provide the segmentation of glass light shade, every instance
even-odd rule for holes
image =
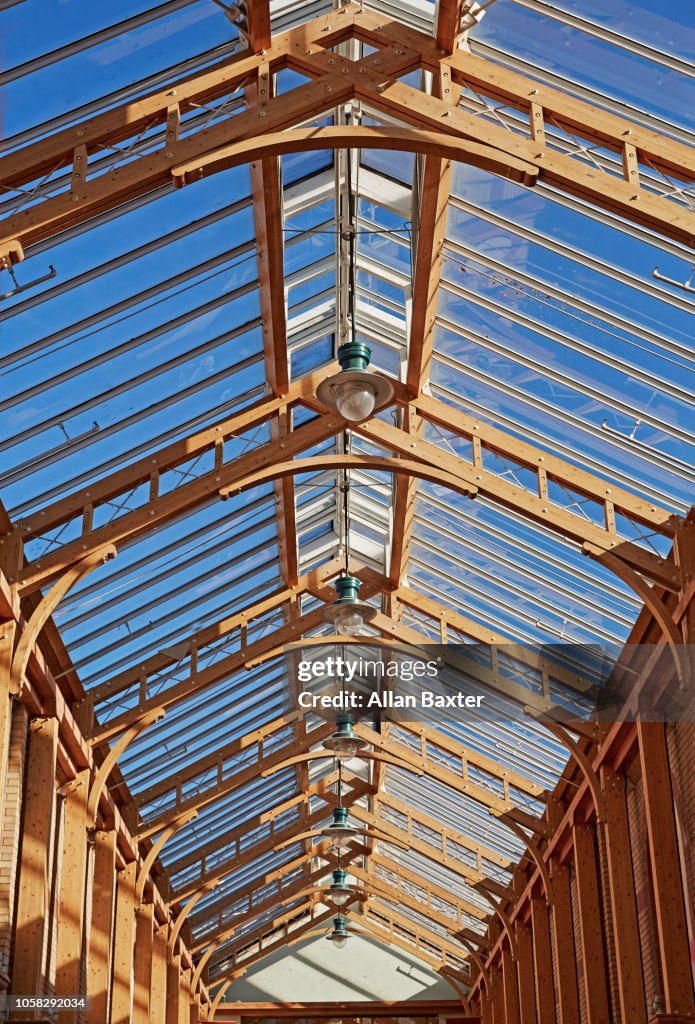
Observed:
[[[336,608],[334,619],[334,624],[338,633],[342,635],[352,635],[363,627],[364,621],[362,615],[359,610],[348,605]]]
[[[354,723],[351,715],[339,716],[336,722],[336,732],[323,743],[324,748],[332,753],[335,757],[348,759],[356,756],[367,745],[366,741],[355,735],[354,730]]]
[[[342,906],[346,904],[351,895],[351,891],[341,890],[333,890],[331,887],[330,897],[332,902],[337,906]]]
[[[329,889],[330,900],[337,906],[343,906],[349,899],[353,893],[351,888],[346,881],[346,872],[341,867],[333,871],[332,875],[333,881]]]
[[[376,391],[372,385],[366,381],[361,380],[352,380],[338,383],[335,389],[335,400],[337,411],[347,420],[351,422],[359,422],[369,417],[375,408],[376,400]]]
[[[346,927],[346,919],[343,915],[339,915],[333,920],[334,927],[332,932],[328,937],[334,944],[338,948],[343,948],[347,942],[348,934]]]

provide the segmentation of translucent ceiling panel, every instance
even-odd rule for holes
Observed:
[[[483,19],[470,33],[474,51],[476,42],[486,44],[486,55],[504,64],[508,57],[521,58],[533,74],[540,75],[546,71],[661,119],[665,124],[693,130],[692,112],[695,105],[695,82],[682,74],[546,16],[541,8],[530,10],[513,0],[496,0]]]
[[[157,18],[134,27],[126,25],[123,33],[104,39],[97,34],[92,44],[84,49],[68,45],[84,36],[81,20],[86,15],[86,25],[95,25],[95,12],[103,7],[83,0],[57,5],[49,0],[16,5],[1,15],[6,61],[12,62],[4,77],[3,135],[10,136],[167,68],[171,68],[174,77],[178,66],[191,57],[232,43],[238,34],[220,8],[203,0],[187,3],[161,3]],[[27,57],[53,53],[56,48],[56,39],[61,40],[68,36],[66,51],[57,50],[50,61],[38,61],[39,66],[20,69],[22,61],[15,58],[14,44],[19,39],[33,39],[37,41],[29,52],[26,42],[18,45],[18,53]],[[64,8],[73,10],[68,17],[69,28],[59,27],[54,38],[54,24],[64,22]],[[121,12],[120,6],[107,8],[111,12],[110,25],[118,24],[113,12]],[[126,10],[133,14],[132,0]],[[29,72],[20,76],[21,69]]]
[[[664,255],[658,246],[589,219],[535,192],[469,169],[456,169],[453,200],[446,232],[451,241],[443,266],[444,287],[440,291],[432,381],[440,394],[518,433],[632,489],[683,510],[689,503],[693,483],[691,430],[695,376],[689,345],[693,306],[688,297],[661,303],[650,270]],[[582,254],[588,252],[590,267],[582,266]]]
[[[49,253],[36,255],[19,268],[20,278],[51,259],[59,272],[54,282],[36,294],[26,293],[0,312],[5,343],[0,362],[0,403],[4,424],[0,444],[4,457],[0,482],[7,505],[23,513],[38,501],[44,502],[226,415],[259,396],[264,387],[253,220],[247,200],[248,170],[220,174],[182,193],[170,193],[86,232],[57,242]]]

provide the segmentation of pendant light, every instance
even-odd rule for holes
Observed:
[[[336,582],[335,587],[337,594],[336,600],[322,610],[322,616],[325,621],[332,625],[338,634],[353,636],[359,634],[365,624],[372,620],[377,614],[377,608],[365,602],[359,600],[358,593],[362,582],[349,573],[350,551],[350,512],[349,499],[350,481],[347,468],[342,470],[342,479],[341,490],[343,494],[343,543],[345,560],[343,573]],[[344,446],[347,452],[349,445],[349,434],[344,432]]]
[[[331,900],[336,906],[344,906],[354,893],[353,890],[346,881],[347,877],[346,871],[339,866],[332,873],[333,880],[328,892]]]
[[[393,386],[387,378],[368,370],[371,354],[369,346],[356,340],[356,258],[355,245],[357,231],[351,175],[351,155],[347,153],[348,214],[350,223],[342,232],[342,238],[349,242],[349,297],[350,341],[340,346],[337,353],[341,372],[321,382],[317,389],[317,396],[324,405],[335,410],[350,422],[360,422],[391,402],[394,392]]]
[[[334,945],[337,949],[344,948],[350,933],[347,930],[347,920],[341,913],[333,920],[333,931],[327,937]]]
[[[336,721],[336,732],[323,742],[323,747],[337,758],[349,759],[356,756],[368,746],[367,742],[354,733],[354,719],[350,714],[339,715]]]

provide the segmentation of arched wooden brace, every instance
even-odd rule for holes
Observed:
[[[88,821],[91,826],[95,825],[99,800],[111,772],[115,766],[120,756],[137,736],[152,724],[162,719],[165,715],[165,708],[154,708],[123,733],[118,741],[108,752],[96,775],[90,792],[87,810]]]
[[[209,883],[202,888],[191,897],[180,911],[172,928],[168,939],[167,948],[172,955],[182,926],[187,917],[201,899],[217,888],[220,883],[219,879]]]
[[[550,731],[568,750],[580,769],[586,781],[592,795],[598,822],[602,823],[606,821],[605,804],[600,782],[586,754],[562,726],[542,715],[538,715],[529,708],[525,708],[525,713],[531,716]]]
[[[542,853],[534,839],[525,832],[507,813],[494,816],[491,809],[489,813],[506,825],[522,842],[527,848],[538,870],[542,880],[548,905],[552,906],[553,901],[551,880],[548,868],[543,858]]]
[[[300,763],[323,758],[335,758],[335,754],[328,750],[323,751],[303,753],[290,758],[261,772],[261,777],[266,778],[282,770]],[[355,759],[375,760],[394,765],[405,771],[422,777],[426,773],[422,770],[409,765],[397,758],[387,754],[369,751],[360,751],[354,755]]]
[[[446,486],[457,492],[472,498],[477,496],[478,488],[454,475],[417,460],[377,455],[334,454],[313,456],[295,459],[265,467],[219,490],[219,495],[223,500],[252,487],[297,474],[348,468],[360,469],[401,474]],[[676,658],[681,680],[685,680],[686,674],[677,642],[682,640],[668,611],[649,586],[616,555],[591,544],[584,544],[582,550],[604,564],[629,585],[641,596],[665,631]]]
[[[609,569],[633,590],[649,609],[661,628],[668,644],[671,648],[680,684],[683,689],[687,688],[689,681],[688,660],[683,658],[682,652],[683,638],[669,610],[650,585],[615,553],[606,551],[585,542],[582,550]]]
[[[198,817],[198,810],[194,810],[183,815],[164,830],[152,846],[144,860],[137,878],[135,894],[137,902],[142,902],[145,887],[149,873],[167,841],[177,832],[186,825]]]
[[[350,126],[323,126],[286,130],[244,140],[202,155],[171,169],[174,186],[179,188],[208,176],[255,160],[311,150],[358,148],[398,150],[436,156],[477,167],[524,185],[531,186],[536,183],[539,171],[537,166],[488,145],[444,135],[434,131],[407,127]]]
[[[512,960],[516,962],[518,959],[518,950],[515,934],[508,916],[501,908],[500,904],[492,898],[482,883],[472,883],[472,887],[488,902],[500,919],[508,938],[511,950]]]
[[[439,974],[447,981],[454,990],[459,998],[465,1013],[468,1015],[470,1012],[470,1005],[467,997],[457,979],[452,976],[448,968],[444,967],[440,967],[437,972]]]
[[[35,647],[39,635],[45,624],[67,593],[85,576],[108,560],[116,556],[117,552],[114,545],[107,545],[92,553],[66,571],[42,599],[33,612],[21,635],[13,656],[10,674],[10,693],[16,696],[20,694],[22,683],[31,654]]]
[[[486,990],[489,992],[489,982],[488,973],[483,958],[470,941],[462,935],[458,934],[457,938],[465,947],[473,958],[479,969],[482,980]]]

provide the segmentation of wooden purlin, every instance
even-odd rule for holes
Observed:
[[[473,81],[483,90],[486,73],[490,80],[489,90],[507,91],[532,121],[532,104],[583,136],[599,133],[602,143],[623,156],[626,143],[651,164],[688,181],[693,180],[695,162],[685,146],[640,128],[636,123],[605,114],[586,104],[551,92],[522,77],[462,53],[443,55],[433,38],[352,6],[336,12],[329,26],[319,24],[314,38],[308,30],[281,38],[263,55],[243,59],[223,77],[222,95],[263,64],[292,67],[306,73],[313,46],[318,50],[310,72],[316,80],[301,86],[270,104],[262,123],[252,111],[170,143],[158,153],[138,159],[111,172],[107,183],[97,178],[85,181],[74,192],[44,200],[1,224],[0,249],[21,240],[27,245],[168,181],[173,160],[180,162],[230,141],[298,123],[354,96],[409,123],[433,127],[450,135],[477,138],[537,165],[544,182],[691,245],[695,234],[694,218],[685,207],[640,187],[639,174],[629,180],[588,166],[578,159],[547,147],[541,150],[536,137],[527,138],[459,109],[446,111],[443,103],[396,80],[408,65],[390,69],[395,78],[378,86],[366,71],[371,57],[349,74],[328,74],[326,47],[353,34],[374,46],[416,53],[416,65],[438,73],[443,56],[450,58],[455,82]],[[89,149],[129,132],[139,115],[119,111],[97,129],[89,123],[67,131],[55,147],[43,142],[41,151],[15,153],[0,164],[6,185],[17,182],[48,162],[48,168],[71,163],[76,143]],[[149,104],[151,119],[165,121],[172,102],[160,92]],[[179,108],[193,102],[188,94],[206,90],[195,84],[180,88]]]
[[[408,941],[406,937],[408,932],[413,936],[411,951],[421,955],[423,951],[419,948],[421,941],[430,947],[434,947],[441,951],[442,961],[446,963],[449,956],[460,962],[468,958],[468,954],[463,946],[457,945],[416,923],[396,910],[385,909],[382,905],[377,906],[372,899],[367,902],[365,918],[373,917],[388,922],[393,933]],[[461,980],[468,982],[466,978],[461,975]]]
[[[412,406],[429,420],[473,441],[473,456],[469,461],[378,420],[358,424],[357,431],[398,454],[444,473],[451,473],[489,498],[579,543],[614,552],[640,573],[671,589],[678,589],[680,576],[672,558],[661,558],[648,549],[620,536],[615,526],[618,513],[666,536],[672,536],[679,517],[614,485],[481,422],[455,408],[422,395],[410,400],[403,386],[396,385],[396,402]],[[230,464],[223,464],[162,498],[155,497],[110,525],[90,532],[20,570],[20,582],[24,593],[39,588],[61,571],[106,544],[127,542],[208,499],[210,494],[263,479],[273,479],[273,465],[339,432],[344,422],[338,415],[324,415],[291,433],[282,441],[274,440]],[[100,505],[152,476],[152,460],[142,461],[128,470],[116,473],[16,524],[25,538],[36,537],[83,515],[85,507]],[[547,490],[551,480],[597,502],[605,514],[605,523],[590,522],[551,501]],[[496,452],[500,457],[532,469],[537,478],[537,493],[513,484],[485,468],[485,452]],[[232,431],[231,422],[252,423],[264,420],[277,406],[261,403],[254,410],[194,436],[191,443],[199,452],[214,447],[216,435]],[[292,398],[320,411],[321,407],[312,391],[323,375],[312,374],[293,385]],[[185,456],[185,441],[161,450],[163,467],[170,467]],[[0,545],[11,543],[13,538],[5,534]],[[253,473],[263,466],[263,477]]]
[[[237,870],[243,865],[272,850],[286,837],[290,839],[297,834],[297,827],[294,826],[273,834],[243,854],[237,853],[228,860],[217,862],[213,868],[201,871],[199,875],[188,880],[174,894],[177,901],[185,899],[195,893],[202,887],[223,878]],[[289,806],[297,806],[307,802],[315,795],[321,797],[330,805],[334,798],[333,792],[328,787],[336,782],[337,776],[336,772],[310,785],[307,792],[285,801],[277,809],[278,815]],[[349,806],[366,792],[367,786],[357,784],[346,796],[344,802]],[[327,810],[323,810],[311,816],[310,820],[319,822],[327,820],[328,814]],[[239,830],[248,831],[245,826],[239,826]]]

